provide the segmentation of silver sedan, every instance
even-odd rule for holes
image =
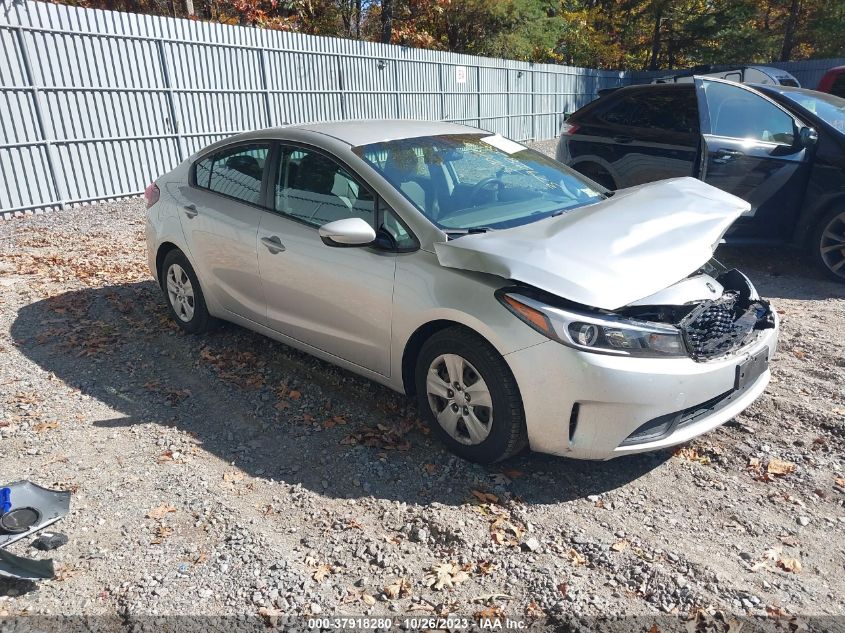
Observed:
[[[761,395],[769,379],[768,363],[777,343],[777,317],[745,276],[712,260],[713,251],[730,224],[749,209],[746,202],[688,177],[610,192],[553,160],[501,136],[461,125],[416,121],[356,121],[294,125],[239,135],[209,146],[146,188],[149,264],[176,322],[188,333],[206,332],[219,319],[234,322],[419,399],[420,411],[444,443],[458,455],[481,462],[499,461],[525,448],[577,458],[603,459],[680,444],[729,420]]]

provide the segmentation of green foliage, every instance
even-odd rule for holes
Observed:
[[[587,67],[643,69],[682,68],[704,63],[767,62],[782,59],[845,56],[845,0],[193,0],[194,18],[322,35],[389,41],[405,45],[541,62],[563,63]],[[67,4],[184,17],[191,0],[64,0]]]

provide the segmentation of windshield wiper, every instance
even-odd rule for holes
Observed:
[[[489,231],[493,231],[492,227],[472,227],[465,229],[454,229],[442,230],[446,235],[450,237],[459,237],[464,235],[471,234],[485,233]]]

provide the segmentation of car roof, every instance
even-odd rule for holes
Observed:
[[[361,120],[318,122],[296,124],[282,127],[276,131],[297,129],[322,134],[346,143],[353,147],[401,139],[452,134],[484,133],[484,130],[464,125],[449,122],[402,119],[386,119],[384,120]]]

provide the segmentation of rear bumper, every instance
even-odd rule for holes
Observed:
[[[608,459],[627,454],[656,450],[685,442],[726,422],[750,405],[764,390],[771,376],[768,369],[740,389],[735,389],[738,364],[764,352],[772,359],[777,345],[777,326],[773,329],[763,330],[755,342],[728,358],[705,362],[696,362],[690,359],[633,359],[581,352],[551,341],[508,354],[506,358],[519,385],[524,405],[530,446],[535,451],[583,459]],[[628,438],[645,424],[658,418],[669,422],[663,432],[646,434],[645,439]]]

